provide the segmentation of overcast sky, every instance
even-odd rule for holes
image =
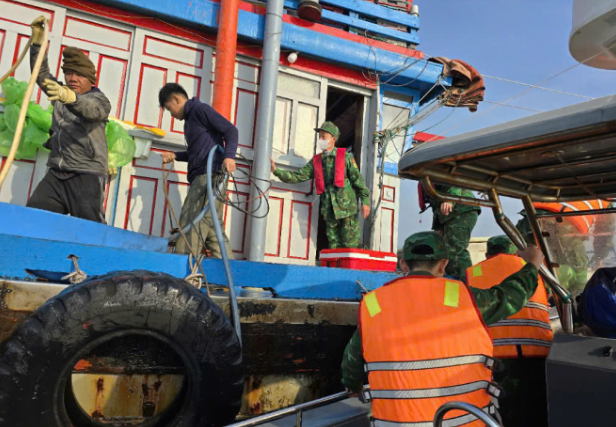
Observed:
[[[419,48],[430,56],[443,56],[455,59],[461,59],[477,68],[480,73],[531,84],[537,84],[576,63],[568,52],[568,40],[572,25],[572,2],[564,0],[511,0],[507,1],[481,0],[417,0],[413,3],[419,5],[421,23]],[[467,110],[442,108],[416,127],[420,131],[435,125],[427,132],[450,136],[532,115],[536,112],[504,107],[497,107],[489,112],[469,121],[474,115]],[[584,65],[580,65],[543,85],[550,88],[592,97],[600,97],[613,94],[616,71],[597,70]],[[406,237],[414,232],[430,229],[432,220],[431,210],[419,215],[415,181],[403,180],[398,243],[402,245]],[[585,101],[580,98],[535,89],[511,102],[512,105],[534,110],[545,111]],[[485,78],[487,101],[502,102],[528,88],[523,86]],[[496,224],[490,211],[485,208],[473,233],[473,237],[485,237],[503,233]],[[506,199],[504,203],[505,210],[515,224],[520,217],[516,214],[523,208],[518,200]],[[481,104],[477,114],[494,107],[490,104]]]

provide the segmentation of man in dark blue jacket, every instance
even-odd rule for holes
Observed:
[[[235,157],[238,145],[238,130],[234,125],[207,104],[203,103],[197,98],[188,99],[187,93],[178,83],[167,83],[159,92],[159,105],[168,111],[174,119],[184,121],[184,131],[187,147],[186,151],[163,153],[163,163],[169,163],[175,160],[188,162],[188,178],[190,189],[182,207],[179,226],[183,228],[188,224],[201,212],[208,200],[206,168],[209,151],[218,144],[224,148],[224,154],[216,153],[214,172],[218,172],[223,166],[230,174],[236,170]],[[210,251],[211,256],[220,258],[221,254],[215,232],[210,211],[200,222],[198,227],[193,227],[187,237],[193,250],[198,254],[203,246]],[[176,246],[176,253],[190,253],[184,239],[178,239]],[[222,232],[229,258],[233,258],[228,237]],[[219,219],[222,220],[222,203],[216,201],[216,210]]]

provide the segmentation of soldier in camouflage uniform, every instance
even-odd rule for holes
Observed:
[[[470,255],[467,249],[470,241],[472,231],[476,224],[478,216],[481,212],[481,207],[462,204],[443,202],[430,197],[429,202],[433,212],[433,222],[432,229],[440,233],[444,237],[449,249],[449,264],[447,265],[446,274],[462,280],[465,276],[465,272],[468,267],[472,266]],[[440,185],[436,185],[436,189],[441,192],[457,196],[461,196],[473,198],[474,196],[471,191],[449,186]]]
[[[359,170],[352,154],[346,152],[342,149],[335,149],[335,144],[340,133],[338,127],[331,122],[325,122],[321,127],[315,129],[319,134],[318,147],[323,150],[322,156],[318,155],[307,164],[296,172],[288,171],[277,168],[273,159],[271,169],[273,174],[283,182],[292,184],[314,179],[318,191],[318,178],[321,177],[324,187],[320,197],[321,206],[320,211],[324,218],[330,249],[343,248],[358,248],[361,243],[361,234],[357,214],[359,209],[357,199],[361,200],[361,214],[365,219],[370,212],[370,193]],[[343,164],[337,157],[344,154],[344,183],[336,184],[336,163]]]

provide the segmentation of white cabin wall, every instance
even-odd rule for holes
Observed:
[[[147,160],[136,159],[108,180],[105,203],[107,221],[114,226],[157,236],[168,236],[170,228],[169,209],[163,192],[161,151],[181,151],[184,147],[183,126],[161,110],[158,104],[158,89],[167,82],[177,82],[183,85],[190,96],[197,96],[204,102],[211,103],[214,77],[215,48],[171,35],[149,30],[34,0],[0,0],[0,75],[10,67],[30,35],[30,22],[37,16],[44,14],[52,19],[49,54],[50,70],[62,81],[61,52],[66,45],[81,48],[93,60],[98,72],[98,85],[112,102],[112,116],[143,125],[161,128],[167,132],[165,137],[153,143],[153,150]],[[316,141],[314,129],[324,120],[328,80],[320,76],[281,66],[278,84],[273,158],[280,167],[295,170],[308,162],[314,154]],[[269,262],[315,265],[319,202],[310,182],[294,185],[283,184],[272,176],[265,259]],[[254,134],[258,100],[260,63],[255,59],[237,56],[231,120],[238,128],[240,136],[238,152],[247,160],[238,159],[238,166],[248,172],[254,155]],[[41,150],[34,159],[16,160],[0,193],[0,201],[25,205],[33,190],[46,173],[47,152]],[[236,259],[244,259],[251,218],[240,211],[226,207],[222,218]],[[169,196],[176,215],[180,215],[181,205],[188,191],[186,163],[176,162],[168,179]],[[247,202],[250,187],[242,174],[237,174],[237,180],[229,183],[228,196],[236,201]],[[364,136],[365,141],[362,168],[370,168],[370,136]],[[29,57],[16,71],[16,79],[29,80]],[[44,95],[38,89],[32,97],[45,107],[49,104]],[[255,209],[248,202],[247,210]]]

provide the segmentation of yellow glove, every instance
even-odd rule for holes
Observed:
[[[40,46],[43,42],[44,36],[44,26],[46,23],[46,17],[41,15],[32,21],[31,26],[32,32],[31,41],[32,39],[32,44]]]
[[[44,84],[48,97],[49,101],[53,101],[58,100],[64,104],[70,104],[76,102],[76,93],[66,86],[60,85],[59,83],[49,79],[45,79]]]

